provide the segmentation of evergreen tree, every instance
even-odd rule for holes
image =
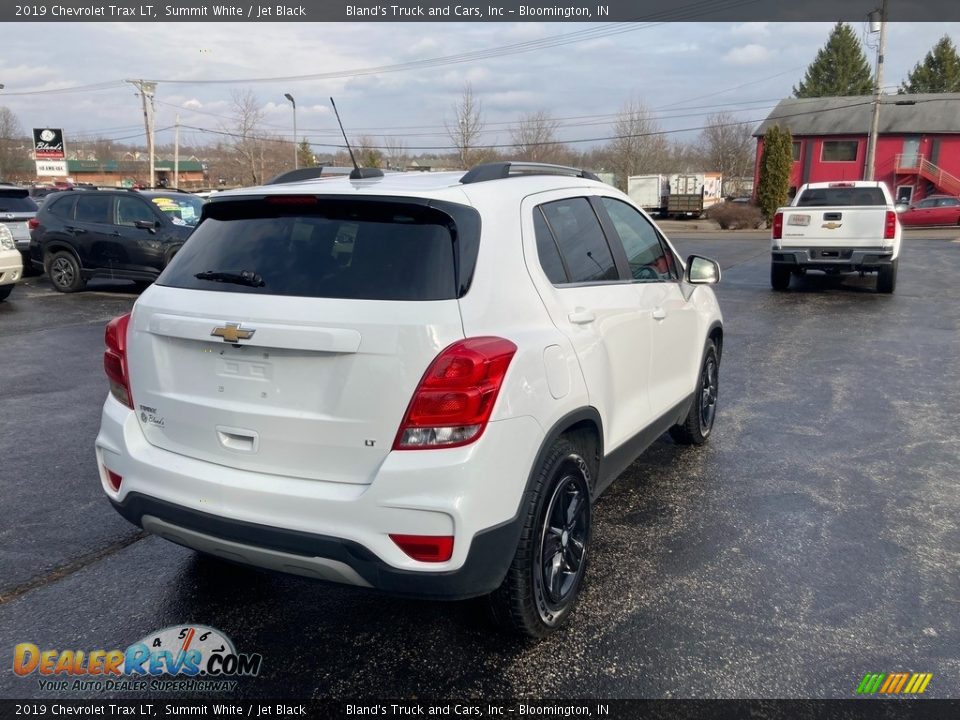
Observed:
[[[297,150],[298,164],[299,167],[315,167],[317,164],[311,145],[306,137],[305,137],[298,146]]]
[[[922,63],[917,63],[900,89],[900,93],[937,93],[960,92],[960,56],[949,37],[944,35],[927,54]]]
[[[805,98],[859,95],[867,95],[873,93],[873,79],[870,67],[859,40],[849,25],[838,22],[832,31],[824,47],[819,50],[814,60],[807,69],[804,79],[792,90],[796,98]]]
[[[774,124],[765,132],[761,157],[757,193],[757,202],[768,223],[772,222],[773,216],[778,208],[787,204],[792,166],[792,137],[790,131]]]

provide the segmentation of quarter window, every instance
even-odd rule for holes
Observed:
[[[655,282],[675,279],[675,269],[670,255],[666,252],[656,229],[644,216],[635,209],[622,201],[603,196],[602,202],[611,219],[625,251],[633,280],[640,282]]]
[[[584,197],[566,199],[545,204],[541,208],[568,270],[569,282],[580,283],[618,280],[619,278],[612,254],[604,236],[600,223],[590,204]]]
[[[539,261],[544,272],[552,284],[559,285],[567,282],[567,275],[557,245],[540,209],[536,208],[534,212],[534,227]]]

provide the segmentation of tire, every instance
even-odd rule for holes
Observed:
[[[498,625],[514,633],[534,638],[541,638],[556,630],[567,620],[576,602],[587,566],[592,525],[592,506],[590,498],[590,471],[579,449],[566,439],[562,437],[552,446],[537,473],[526,504],[523,528],[514,559],[501,586],[488,597],[491,613]]]
[[[61,251],[49,256],[45,266],[52,285],[58,292],[69,293],[79,291],[85,287],[86,283],[82,276],[79,264],[72,253],[65,251]]]
[[[7,284],[9,285],[0,286],[0,302],[2,302],[8,298],[14,288],[14,284]]]
[[[888,265],[881,266],[878,272],[877,279],[876,289],[878,293],[887,294],[892,294],[895,290],[898,266],[898,259],[895,259]]]
[[[787,266],[771,264],[771,271],[770,276],[772,288],[777,291],[783,291],[788,290],[792,274],[791,269]]]
[[[683,445],[703,445],[711,434],[715,419],[718,396],[719,374],[719,362],[715,343],[708,339],[698,379],[697,387],[693,401],[686,417],[683,422],[672,427],[669,432],[675,443]]]

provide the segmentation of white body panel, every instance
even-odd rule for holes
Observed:
[[[0,286],[16,283],[20,279],[22,272],[22,257],[20,252],[15,249],[4,249],[0,248]]]

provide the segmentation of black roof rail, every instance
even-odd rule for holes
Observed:
[[[289,183],[322,178],[349,176],[350,179],[363,179],[383,176],[383,172],[375,168],[348,168],[333,166],[315,166],[317,167],[300,168],[282,173],[274,177],[264,184],[268,185]]]
[[[544,163],[528,162],[507,162],[488,163],[475,166],[468,171],[459,181],[463,184],[469,184],[525,175],[556,175],[569,176],[600,181],[594,173],[578,168]]]

